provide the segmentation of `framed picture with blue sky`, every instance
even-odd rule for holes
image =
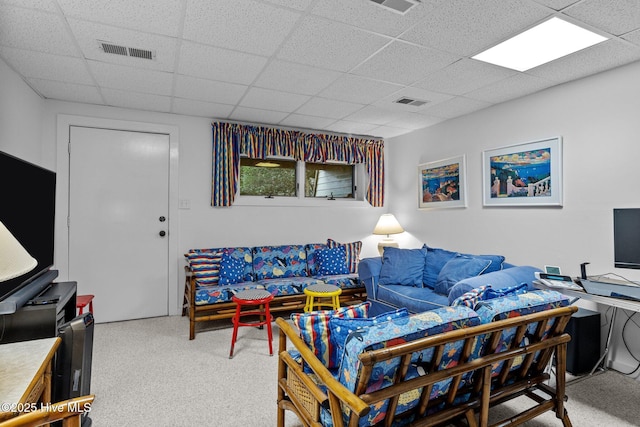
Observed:
[[[553,137],[545,139],[489,150],[483,151],[483,200],[484,206],[562,206],[563,201],[562,194],[563,185],[562,178],[562,137]]]
[[[437,161],[421,164],[418,166],[419,190],[418,205],[420,209],[437,208],[466,207],[466,196],[465,155],[459,156]]]

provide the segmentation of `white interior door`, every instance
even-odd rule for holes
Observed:
[[[78,294],[94,294],[94,315],[97,322],[107,322],[168,315],[169,282],[168,277],[168,245],[169,151],[169,135],[161,134],[70,126],[69,189],[69,279],[78,282]]]

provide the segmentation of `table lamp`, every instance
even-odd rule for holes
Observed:
[[[380,217],[373,231],[373,234],[380,235],[384,235],[388,236],[378,243],[378,250],[381,256],[384,251],[384,247],[399,247],[398,243],[388,235],[405,232],[393,214],[382,214]]]
[[[36,268],[37,262],[0,221],[0,282],[14,278],[24,274]]]

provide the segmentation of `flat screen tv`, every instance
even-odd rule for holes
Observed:
[[[614,265],[618,268],[625,268],[640,269],[640,208],[628,208],[624,209],[613,209],[614,240]]]
[[[17,291],[31,283],[50,269],[54,262],[54,242],[56,173],[8,154],[0,151],[0,220],[11,233],[37,262],[36,267],[29,272],[20,276],[0,283],[0,302],[9,297]]]

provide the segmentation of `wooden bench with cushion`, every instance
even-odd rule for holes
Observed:
[[[278,426],[284,427],[285,411],[293,411],[305,426],[389,426],[393,425],[432,426],[465,420],[469,426],[487,426],[491,408],[500,403],[522,396],[529,396],[533,405],[506,421],[511,425],[518,425],[552,410],[565,426],[572,425],[563,403],[565,399],[566,346],[571,337],[563,331],[576,307],[569,306],[566,298],[554,291],[535,291],[519,295],[511,295],[480,303],[472,309],[462,306],[449,307],[390,320],[355,329],[347,334],[337,367],[329,368],[289,322],[281,318],[275,320],[280,328],[278,382]],[[551,376],[549,370],[551,359],[555,360],[555,387],[547,384]],[[336,322],[344,328],[345,320],[335,321],[333,316],[328,323]],[[330,328],[332,336],[337,329]]]

